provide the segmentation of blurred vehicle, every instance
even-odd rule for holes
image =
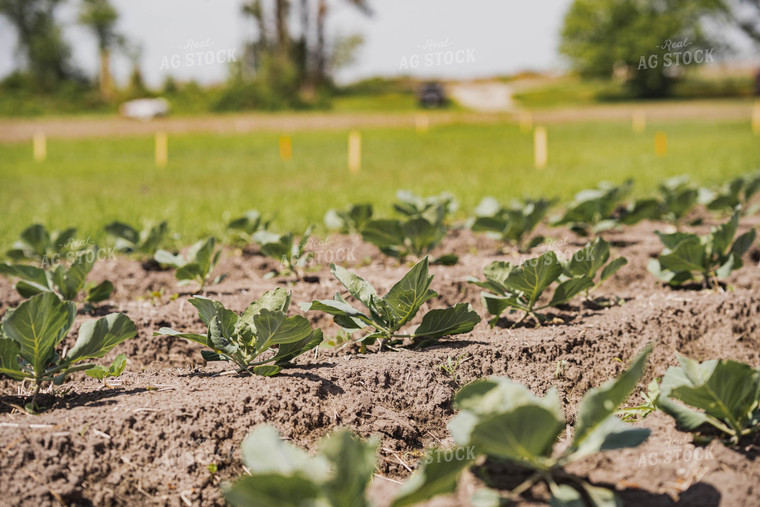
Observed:
[[[124,117],[141,120],[142,121],[148,121],[154,118],[168,115],[169,111],[169,103],[166,99],[160,98],[154,99],[138,99],[126,102],[121,104],[119,110],[120,115]]]
[[[430,108],[437,108],[445,106],[447,101],[445,91],[442,84],[434,82],[428,82],[421,85],[418,94],[419,103],[421,107]]]

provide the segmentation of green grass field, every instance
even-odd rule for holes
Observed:
[[[33,163],[30,144],[0,144],[0,196],[5,218],[0,224],[0,247],[9,247],[23,228],[36,221],[54,228],[79,226],[80,236],[100,240],[102,225],[116,219],[136,224],[143,220],[169,220],[172,229],[188,242],[209,234],[221,234],[227,220],[252,207],[277,216],[275,228],[299,230],[311,222],[321,225],[324,212],[331,207],[343,207],[346,203],[368,201],[376,204],[376,215],[388,215],[396,189],[408,188],[424,195],[449,190],[459,197],[463,217],[487,194],[502,198],[543,195],[568,200],[578,191],[605,179],[617,182],[633,176],[637,195],[652,192],[661,179],[686,172],[702,184],[713,184],[760,167],[760,143],[750,130],[748,122],[650,122],[646,134],[633,134],[629,122],[568,124],[549,127],[549,167],[539,172],[532,168],[532,135],[521,133],[517,125],[458,125],[436,128],[422,136],[409,129],[368,129],[363,131],[363,168],[356,176],[347,171],[347,131],[304,131],[293,135],[293,159],[287,163],[279,160],[278,133],[227,135],[196,134],[170,136],[168,168],[155,168],[152,137],[102,140],[49,140],[47,162]],[[669,150],[666,157],[654,156],[654,131],[668,133]]]

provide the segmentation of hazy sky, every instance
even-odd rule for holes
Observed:
[[[560,25],[571,0],[371,0],[375,15],[368,19],[344,2],[332,0],[333,9],[330,18],[330,33],[352,34],[361,33],[366,38],[357,63],[341,72],[339,78],[343,82],[376,75],[410,74],[418,76],[469,78],[502,74],[529,69],[545,70],[560,67],[562,62],[556,51]],[[143,45],[142,70],[149,85],[158,85],[169,72],[179,79],[194,79],[206,83],[223,80],[227,74],[226,60],[239,57],[243,41],[254,35],[252,20],[240,16],[241,0],[111,0],[121,14],[120,31]],[[78,64],[93,76],[96,68],[96,45],[91,35],[78,25],[74,1],[60,11],[67,38],[71,44]],[[0,20],[0,75],[5,75],[13,68],[15,37],[5,20]],[[129,69],[125,58],[116,58],[115,65],[116,78],[123,80]],[[207,62],[204,54],[199,64],[193,52],[213,50],[213,62]],[[188,43],[209,48],[184,49]]]

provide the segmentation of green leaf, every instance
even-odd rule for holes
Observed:
[[[372,244],[381,249],[386,249],[404,244],[405,237],[400,220],[386,219],[380,220],[372,220],[367,223],[362,231],[362,237],[364,241]]]
[[[20,236],[22,241],[31,248],[37,257],[41,258],[46,254],[51,243],[51,239],[49,234],[45,227],[39,224],[35,224],[23,230]]]
[[[523,293],[528,302],[528,306],[532,308],[535,302],[544,290],[562,274],[562,268],[554,252],[549,251],[536,258],[523,262],[519,267],[512,270],[507,278],[504,282],[504,286],[508,289],[517,292]]]
[[[753,412],[757,409],[760,402],[760,371],[745,364],[729,360],[712,360],[701,363],[679,356],[681,367],[670,367],[663,378],[660,388],[659,406],[668,414],[675,418],[679,426],[692,430],[707,422],[737,438],[753,419]],[[716,424],[717,420],[724,424]]]
[[[50,290],[48,280],[44,270],[35,266],[21,265],[10,265],[6,263],[0,263],[0,273],[7,276],[19,278],[24,281],[36,287],[40,291]]]
[[[399,489],[391,505],[393,507],[404,507],[417,504],[428,500],[436,496],[453,493],[456,489],[459,476],[463,470],[469,466],[474,460],[468,450],[463,448],[449,450],[453,458],[448,460],[441,450],[432,450],[427,453],[424,462],[424,466],[415,472]],[[455,459],[460,455],[464,457],[461,459]]]
[[[224,493],[225,499],[232,505],[242,507],[271,507],[275,506],[292,507],[316,506],[316,500],[321,496],[318,486],[305,477],[299,476],[285,476],[274,474],[256,474],[258,475],[245,477],[237,481],[228,489]]]
[[[180,268],[185,265],[189,262],[180,254],[174,255],[167,251],[162,249],[160,249],[155,252],[154,256],[154,260],[161,265],[167,266],[171,266],[176,268]]]
[[[0,337],[0,374],[4,374],[16,380],[23,380],[21,379],[31,376],[20,370],[19,359],[20,347],[18,343],[11,339]],[[2,336],[2,331],[0,328],[0,336]]]
[[[90,376],[102,381],[108,377],[119,377],[123,372],[126,365],[126,356],[123,354],[119,354],[108,368],[100,365],[97,365],[85,371],[86,375]]]
[[[415,338],[425,337],[428,338],[437,338],[470,332],[481,320],[479,315],[473,310],[471,305],[467,303],[459,303],[453,307],[442,309],[435,309],[425,314],[419,327],[415,330],[413,334]]]
[[[580,492],[573,487],[567,484],[562,484],[551,487],[551,495],[549,503],[550,507],[586,507],[586,503],[583,498]]]
[[[54,293],[46,292],[35,296],[22,303],[15,309],[8,311],[3,318],[2,325],[4,334],[20,345],[19,355],[30,364],[37,378],[41,378],[46,368],[55,356],[55,348],[67,334],[73,324],[76,313],[75,305],[69,302],[63,302]]]
[[[135,245],[139,242],[139,232],[129,225],[118,221],[114,221],[104,227],[106,233]]]
[[[290,292],[282,288],[278,288],[269,291],[262,295],[258,300],[251,303],[241,316],[241,321],[246,323],[251,326],[254,333],[256,332],[254,317],[260,314],[264,308],[272,312],[286,312],[289,308],[291,300],[291,296]]]
[[[585,456],[603,449],[599,444],[605,442],[606,430],[619,430],[618,426],[609,426],[606,420],[616,412],[618,408],[630,395],[642,376],[647,363],[647,359],[654,345],[649,344],[634,359],[629,368],[622,373],[617,379],[610,380],[600,387],[589,390],[582,399],[577,412],[574,437],[570,447],[567,452],[577,457]]]
[[[86,298],[86,301],[92,303],[98,303],[108,299],[110,296],[114,288],[113,284],[109,281],[104,281],[99,284],[90,290]]]
[[[345,286],[349,293],[366,307],[370,309],[373,296],[377,298],[377,293],[373,286],[357,275],[341,267],[334,264],[330,264],[330,268],[333,275]]]
[[[586,276],[593,279],[600,268],[608,261],[610,254],[609,244],[599,236],[594,242],[575,253],[565,265],[564,270],[568,276],[575,277]]]
[[[277,375],[283,369],[279,366],[273,365],[261,365],[255,366],[252,370],[254,374],[266,377],[269,377]]]
[[[285,313],[280,311],[274,312],[262,308],[261,312],[254,319],[257,340],[255,346],[257,353],[261,353],[271,347],[272,345],[294,343],[308,338],[312,334],[312,330],[309,321],[301,316],[295,316],[287,318]]]
[[[593,280],[587,276],[581,276],[577,278],[571,278],[559,284],[555,291],[552,299],[549,305],[553,307],[565,304],[578,294],[594,286]]]
[[[120,343],[135,336],[137,332],[136,326],[125,314],[113,313],[99,319],[84,322],[80,328],[77,340],[73,348],[68,351],[65,360],[70,363],[89,359],[100,358],[104,356]]]
[[[244,465],[255,476],[264,474],[286,476],[294,476],[300,474],[304,477],[320,483],[328,478],[328,465],[323,459],[310,458],[306,452],[282,440],[275,428],[269,425],[261,425],[253,429],[244,440],[241,446],[241,452]]]
[[[173,336],[187,339],[205,345],[210,346],[207,341],[207,337],[205,336],[193,333],[184,333],[176,331],[170,328],[162,327],[158,331],[153,333],[153,336]]]
[[[485,487],[476,490],[471,496],[470,501],[472,507],[500,507],[502,504],[502,499],[498,491]]]
[[[400,281],[396,283],[382,299],[390,308],[394,315],[394,328],[397,329],[413,318],[419,310],[420,306],[430,299],[437,296],[436,292],[429,289],[432,282],[433,276],[428,275],[428,259],[426,256],[422,261],[418,262]]]
[[[445,235],[446,229],[442,225],[433,223],[424,218],[416,218],[402,224],[402,230],[405,238],[408,238],[411,250],[416,256],[421,256],[426,254],[436,246],[438,245]]]
[[[727,252],[731,245],[734,237],[738,228],[739,218],[740,214],[738,211],[734,213],[729,221],[713,229],[710,235],[711,238],[712,252],[723,255]]]
[[[600,281],[601,282],[605,281],[614,275],[620,268],[628,263],[627,259],[623,257],[618,257],[608,264],[602,271]]]
[[[376,468],[376,456],[379,443],[376,439],[364,442],[354,436],[348,430],[340,430],[326,437],[320,442],[319,451],[332,465],[332,477],[322,485],[332,507],[365,507],[369,505],[366,499],[366,490],[372,478]]]
[[[302,340],[295,342],[283,344],[279,345],[278,352],[271,360],[276,362],[278,364],[285,364],[298,356],[313,349],[323,342],[323,334],[321,330],[316,329],[308,336]]]

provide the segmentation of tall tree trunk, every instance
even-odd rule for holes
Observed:
[[[326,76],[327,58],[326,51],[327,53],[325,31],[325,23],[327,15],[328,7],[326,0],[319,0],[316,21],[316,54],[315,58],[316,62],[315,77],[316,84],[321,85],[324,81]]]
[[[279,58],[284,61],[288,59],[290,46],[290,38],[287,21],[288,21],[289,5],[289,0],[276,0],[276,20],[277,42],[277,47],[276,52]]]

